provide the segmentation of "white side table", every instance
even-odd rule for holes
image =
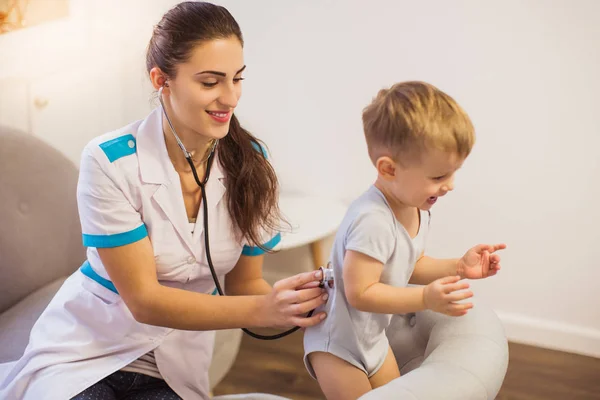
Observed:
[[[347,210],[347,206],[339,200],[312,195],[289,193],[280,193],[279,206],[284,218],[291,224],[292,232],[282,232],[282,239],[277,250],[285,250],[309,244],[315,269],[325,265],[327,256],[323,254],[323,239],[334,233],[338,228]]]

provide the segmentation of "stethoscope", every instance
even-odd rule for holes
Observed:
[[[218,140],[215,141],[210,150],[209,156],[206,162],[207,164],[204,178],[201,182],[191,156],[178,136],[165,108],[162,97],[163,88],[162,85],[158,91],[158,96],[163,112],[173,134],[187,161],[191,168],[195,180],[197,184],[201,189],[204,221],[204,235],[207,261],[209,266],[214,283],[220,296],[225,296],[214,268],[211,256],[209,240],[208,217],[208,209],[206,193],[206,184],[208,181],[213,160]],[[275,340],[287,336],[301,328],[297,326],[289,330],[275,335],[263,335],[257,334],[245,328],[241,328],[245,333],[257,339],[266,340]],[[333,271],[328,264],[328,268],[320,267],[322,273],[322,277],[319,286],[323,288],[327,282],[328,287],[333,287]],[[307,318],[313,315],[314,309],[308,313]]]

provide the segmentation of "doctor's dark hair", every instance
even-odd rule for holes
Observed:
[[[281,217],[278,205],[278,181],[274,170],[266,158],[266,154],[259,140],[242,127],[234,114],[231,118],[229,132],[220,142],[218,146],[219,159],[226,176],[225,184],[229,211],[235,226],[250,244],[266,250],[263,246],[262,230],[273,232],[279,230]],[[236,37],[243,47],[243,37],[239,26],[231,14],[223,7],[204,2],[189,1],[180,3],[166,13],[155,28],[147,49],[146,66],[148,74],[153,67],[159,67],[165,75],[171,78],[175,78],[177,65],[188,60],[194,47],[206,41]]]

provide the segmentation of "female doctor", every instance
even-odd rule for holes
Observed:
[[[209,399],[208,369],[211,361],[214,330],[245,327],[307,327],[319,323],[326,315],[303,316],[326,301],[319,287],[320,273],[308,272],[277,282],[272,289],[262,278],[262,254],[278,243],[277,177],[254,137],[242,128],[233,113],[240,99],[244,68],[243,40],[238,24],[225,8],[201,2],[184,2],[171,9],[156,26],[148,47],[146,64],[152,84],[159,91],[169,123],[160,106],[144,119],[94,139],[83,150],[78,188],[78,203],[87,260],[80,269],[68,278],[34,326],[26,352],[0,379],[0,399]],[[227,296],[217,296],[207,261],[202,193],[181,148],[188,151],[200,181],[211,168],[205,185],[211,257],[217,275],[224,284]],[[174,130],[182,143],[178,145]]]

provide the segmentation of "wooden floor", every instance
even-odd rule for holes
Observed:
[[[585,400],[600,399],[600,359],[587,357],[511,343],[509,368],[502,388],[496,400]],[[303,352],[301,331],[287,337],[274,341],[260,341],[244,335],[238,357],[232,369],[224,380],[214,390],[214,395],[223,394],[258,392],[275,394],[296,400],[314,400],[323,398],[317,383],[306,372],[302,359]]]

